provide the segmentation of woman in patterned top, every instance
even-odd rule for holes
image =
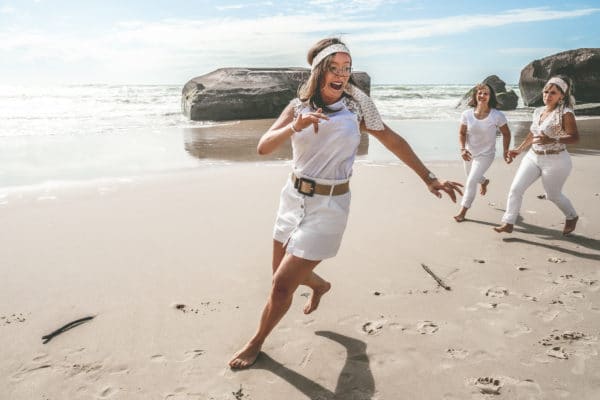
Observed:
[[[577,214],[569,199],[562,193],[562,189],[572,168],[572,164],[570,156],[566,149],[566,144],[572,144],[580,140],[573,111],[575,101],[571,94],[571,82],[569,78],[562,76],[551,77],[543,89],[543,101],[546,106],[538,108],[534,111],[532,124],[528,136],[516,149],[509,151],[509,156],[513,158],[517,156],[531,145],[531,149],[522,161],[514,178],[509,192],[506,210],[502,219],[503,224],[494,228],[495,232],[512,232],[520,210],[524,193],[540,176],[546,193],[546,198],[556,204],[566,217],[563,234],[567,235],[574,231],[578,220]]]
[[[328,38],[318,42],[309,50],[307,59],[312,68],[310,77],[299,90],[299,97],[290,103],[271,127],[260,139],[257,149],[259,154],[269,154],[291,138],[293,153],[293,170],[282,191],[274,231],[272,267],[273,273],[271,292],[262,313],[257,332],[243,348],[237,352],[229,363],[231,368],[246,368],[254,363],[266,338],[290,307],[293,294],[299,285],[306,285],[313,290],[303,310],[307,315],[316,309],[322,296],[330,289],[331,285],[313,271],[322,260],[336,255],[345,229],[350,203],[349,181],[362,130],[369,132],[418,174],[430,192],[440,198],[444,190],[454,202],[461,185],[455,182],[439,181],[423,164],[405,140],[383,124],[375,107],[368,96],[353,85],[351,76],[352,60],[346,46],[338,38]]]

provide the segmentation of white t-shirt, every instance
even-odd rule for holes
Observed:
[[[352,99],[344,98],[339,101],[328,106],[330,109],[338,111],[328,114],[329,120],[321,120],[317,135],[312,125],[291,136],[292,140],[294,172],[297,176],[316,179],[321,183],[341,181],[350,179],[352,168],[360,141],[360,124],[361,116],[356,103]],[[293,102],[295,109],[295,114],[312,112],[309,106],[303,104],[296,98]]]
[[[495,154],[496,134],[499,128],[507,123],[507,119],[503,113],[494,108],[491,109],[487,117],[481,120],[476,118],[474,114],[474,108],[466,109],[461,115],[460,123],[467,126],[467,131],[466,148],[471,152],[472,156],[486,155]]]

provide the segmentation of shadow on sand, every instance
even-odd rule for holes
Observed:
[[[368,357],[366,353],[366,343],[362,341],[330,331],[318,331],[314,334],[333,340],[345,347],[347,354],[345,363],[341,371],[334,392],[281,364],[262,351],[257,361],[252,368],[268,370],[286,381],[312,400],[371,400],[375,390],[374,379],[371,371]]]

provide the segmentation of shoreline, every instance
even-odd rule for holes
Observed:
[[[0,175],[0,196],[13,192],[36,190],[52,190],[56,187],[87,184],[97,182],[98,186],[112,185],[122,180],[138,180],[150,176],[193,171],[199,169],[210,169],[239,164],[273,164],[290,162],[291,148],[287,145],[268,156],[257,156],[255,148],[260,135],[270,126],[273,120],[251,120],[221,125],[169,130],[146,137],[140,132],[136,132],[130,137],[111,136],[108,142],[98,142],[96,137],[90,142],[85,138],[79,138],[75,144],[60,139],[35,145],[31,150],[37,156],[26,162],[19,159],[27,155],[7,154],[3,171]],[[439,162],[451,162],[459,159],[457,139],[458,122],[438,120],[389,120],[389,125],[408,141],[420,158],[426,163]],[[590,118],[577,121],[581,136],[580,143],[567,147],[572,154],[600,154],[600,136],[596,134],[600,129],[600,118]],[[392,165],[401,163],[376,140],[364,133],[358,150],[357,162]],[[509,123],[513,137],[513,144],[522,140],[529,129],[529,121],[513,121]],[[496,157],[500,156],[501,142],[499,137]],[[65,147],[70,149],[70,156],[65,154]],[[97,156],[95,148],[101,144]]]

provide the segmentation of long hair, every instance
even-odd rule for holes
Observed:
[[[490,95],[489,99],[488,104],[490,108],[496,108],[498,103],[494,89],[490,85],[486,83],[480,83],[475,86],[471,98],[468,103],[469,106],[475,108],[477,105],[477,92],[482,89],[487,88],[489,89]]]
[[[325,112],[332,112],[333,110],[329,109],[321,97],[320,88],[323,82],[324,76],[328,69],[332,58],[335,54],[331,54],[325,58],[312,70],[308,80],[299,87],[298,94],[299,99],[303,102],[308,102],[311,108],[316,109],[320,108]],[[319,41],[310,48],[307,55],[307,60],[310,66],[313,60],[320,51],[329,46],[335,44],[345,44],[338,38],[332,37],[334,38],[326,38]],[[351,75],[348,81],[351,84],[355,84]],[[342,96],[349,96],[345,91]]]

